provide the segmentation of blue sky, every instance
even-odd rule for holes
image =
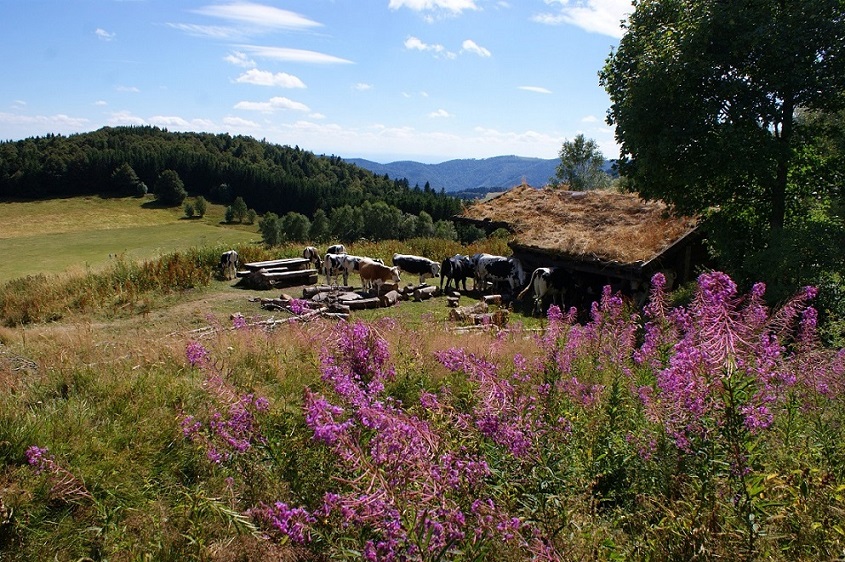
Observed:
[[[630,0],[249,0],[0,0],[0,38],[5,68],[0,86],[0,140],[14,140],[53,133],[65,135],[95,130],[104,126],[155,125],[169,130],[240,134],[345,158],[361,157],[377,161],[412,160],[433,163],[459,158],[485,158],[502,154],[555,159],[563,142],[581,133],[597,142],[607,158],[619,156],[612,130],[603,122],[610,100],[598,83],[597,74],[621,35],[620,21],[630,9]]]

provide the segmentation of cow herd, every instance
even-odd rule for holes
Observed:
[[[359,274],[363,288],[380,290],[383,285],[399,285],[402,274],[414,275],[422,286],[427,279],[440,278],[440,290],[449,290],[453,285],[455,290],[467,291],[467,279],[473,279],[473,290],[482,293],[492,289],[506,291],[520,301],[533,293],[533,311],[543,313],[547,298],[551,304],[563,305],[565,296],[571,301],[577,296],[589,300],[598,296],[600,287],[596,291],[595,283],[586,283],[580,278],[576,279],[569,270],[559,267],[541,267],[534,269],[529,279],[518,258],[479,253],[470,256],[458,254],[444,259],[439,263],[425,257],[395,253],[392,258],[392,263],[389,267],[381,259],[349,254],[341,243],[329,247],[323,256],[316,247],[308,246],[301,253],[324,278],[327,285],[348,285],[350,274]],[[223,254],[220,261],[221,270],[227,278],[235,271],[238,258],[237,253],[232,250]]]

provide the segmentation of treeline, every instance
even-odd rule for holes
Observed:
[[[249,207],[260,213],[273,212],[281,215],[292,211],[312,218],[317,209],[329,213],[332,209],[347,206],[359,208],[365,203],[386,202],[408,214],[428,213],[435,221],[448,219],[460,211],[461,202],[443,192],[411,185],[406,179],[391,179],[387,175],[379,176],[334,156],[319,156],[298,147],[283,146],[243,136],[203,133],[176,133],[154,127],[106,127],[93,132],[67,136],[50,135],[0,143],[0,197],[33,199],[94,194],[137,194],[123,192],[123,183],[115,180],[115,172],[127,163],[142,183],[152,188],[164,170],[175,171],[190,194],[203,196],[214,202],[229,204],[237,197],[242,197]]]

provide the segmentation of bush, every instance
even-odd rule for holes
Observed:
[[[192,218],[195,214],[195,210],[194,205],[189,202],[185,202],[184,205],[184,212],[186,217],[188,218]]]
[[[194,206],[196,213],[199,217],[203,217],[206,213],[207,209],[207,202],[203,196],[199,196],[195,198]]]

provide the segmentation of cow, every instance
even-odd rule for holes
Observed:
[[[352,273],[359,273],[361,261],[367,260],[384,265],[383,259],[371,258],[360,256],[356,256],[348,254],[345,254],[343,258],[341,267],[345,270],[344,276],[348,279],[348,275]],[[363,288],[367,288],[366,284],[363,284]]]
[[[474,277],[474,266],[470,257],[457,254],[454,256],[443,260],[441,264],[441,278],[440,285],[442,291],[444,279],[446,281],[445,288],[448,290],[453,279],[455,283],[455,289],[458,290],[458,283],[462,282],[464,291],[467,291],[466,284],[467,277]]]
[[[237,252],[234,250],[230,250],[222,253],[220,260],[220,269],[222,274],[225,279],[230,280],[234,278],[237,274],[238,256]]]
[[[338,276],[343,275],[343,281],[344,287],[348,282],[348,270],[344,267],[346,254],[326,253],[323,259],[322,266],[322,271],[326,277],[326,285],[332,285],[331,280],[334,279],[336,285],[338,280]]]
[[[425,279],[430,277],[432,278],[440,276],[440,264],[434,261],[424,257],[412,255],[406,255],[395,253],[392,259],[392,263],[402,271],[410,274],[419,275],[419,283],[423,284]]]
[[[359,272],[363,286],[371,286],[379,290],[383,284],[400,284],[400,270],[397,266],[391,267],[373,261],[368,259],[364,259],[359,262]]]
[[[563,298],[572,283],[572,279],[570,275],[564,268],[556,267],[542,267],[534,270],[528,284],[524,290],[517,296],[516,300],[522,300],[529,292],[533,291],[534,295],[534,310],[538,313],[543,313],[543,300],[548,294],[551,298],[552,305],[555,303],[555,298],[558,297],[560,306],[563,307]]]
[[[336,244],[331,246],[327,249],[327,253],[336,254],[346,254],[347,252],[345,246],[342,244]]]
[[[525,284],[525,273],[519,260],[513,257],[509,258],[487,254],[477,254],[475,270],[476,287],[481,287],[482,293],[485,288],[485,283],[489,280],[494,283],[507,282],[510,286],[512,294],[517,288]]]
[[[321,260],[317,248],[311,246],[307,246],[303,251],[303,258],[308,259],[313,265],[314,269],[321,270],[322,261]]]

